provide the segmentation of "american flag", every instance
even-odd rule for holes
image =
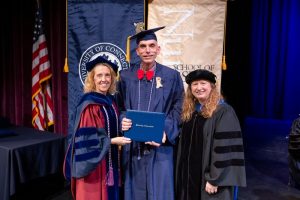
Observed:
[[[48,127],[54,124],[53,113],[53,105],[50,84],[52,74],[48,57],[48,53],[45,36],[43,29],[42,13],[39,5],[35,15],[35,20],[33,38],[32,61],[32,121],[33,127],[42,130],[47,130]]]

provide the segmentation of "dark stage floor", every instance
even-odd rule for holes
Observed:
[[[300,190],[288,185],[289,181],[288,152],[287,148],[288,144],[287,135],[288,137],[291,121],[268,121],[252,119],[247,119],[243,128],[245,144],[246,167],[247,175],[247,187],[243,188],[239,188],[239,200],[300,200]],[[72,200],[68,187],[67,188],[61,176],[56,175],[47,178],[36,180],[29,184],[26,184],[19,188],[19,191],[10,199],[15,200],[31,199],[32,200]]]
[[[289,177],[288,155],[288,137],[292,121],[272,120],[248,118],[245,121],[243,128],[245,150],[247,181],[247,188],[239,188],[239,200],[300,200],[300,190],[293,187],[289,186]]]
[[[287,158],[286,154],[280,155],[275,155],[279,152],[274,152],[270,151],[266,152],[258,151],[253,151],[252,157],[246,160],[247,186],[246,188],[239,188],[239,200],[300,200],[300,190],[293,187],[289,186],[289,173],[287,161],[282,163],[282,158]],[[273,156],[272,160],[261,157],[265,152],[269,156]],[[276,157],[278,156],[283,156],[280,158]]]

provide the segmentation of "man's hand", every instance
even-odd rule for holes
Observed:
[[[157,147],[158,147],[162,144],[157,143],[153,141],[148,141],[150,142],[145,142],[145,144],[147,144]],[[166,133],[164,132],[163,134],[162,143],[165,143],[166,141]]]
[[[157,147],[158,147],[162,144],[157,143],[153,141],[148,141],[150,142],[145,142],[145,144],[151,145]]]
[[[167,138],[166,135],[165,131],[163,134],[162,143],[165,143]]]

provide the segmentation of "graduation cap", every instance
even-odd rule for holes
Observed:
[[[209,70],[201,69],[197,69],[199,70],[195,70],[189,73],[185,78],[185,80],[187,84],[191,84],[193,81],[198,80],[206,80],[214,84],[216,83],[216,75],[210,71]]]
[[[154,28],[146,30],[141,29],[143,30],[137,29],[140,31],[135,34],[135,35],[127,37],[127,47],[126,51],[127,51],[126,55],[126,59],[129,63],[130,59],[130,41],[131,39],[135,39],[136,40],[136,44],[139,44],[140,41],[145,40],[156,40],[157,42],[157,38],[155,32],[160,30],[164,28],[165,28],[165,26],[161,26],[161,27]]]
[[[157,36],[156,38],[155,32],[164,28],[166,27],[164,26],[160,27],[154,28],[153,29],[143,30],[130,37],[130,39],[136,39],[136,43],[139,44],[140,41],[145,40],[152,40],[152,39],[157,41]]]
[[[96,58],[92,60],[87,63],[86,64],[86,69],[89,73],[95,66],[96,65],[100,63],[105,63],[109,65],[114,71],[117,75],[118,69],[118,65],[110,61],[103,56],[100,56],[96,57]]]

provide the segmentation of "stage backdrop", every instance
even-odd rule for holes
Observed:
[[[87,0],[68,0],[68,59],[69,63],[68,86],[69,133],[73,129],[72,124],[73,124],[75,107],[83,93],[83,85],[87,72],[85,66],[88,61],[99,55],[107,56],[109,60],[118,64],[119,69],[125,69],[129,67],[129,65],[126,61],[126,41],[128,36],[135,34],[135,28],[134,23],[143,22],[144,20],[144,0],[97,0],[93,1]]]
[[[213,71],[217,76],[221,86],[221,66],[223,47],[224,24],[226,4],[226,0],[160,0],[158,1],[153,1],[149,4],[148,23],[148,28],[152,28],[160,26],[166,26],[166,28],[157,32],[158,39],[162,49],[158,59],[158,61],[181,72],[183,80],[186,75],[191,71],[198,69],[207,69]]]
[[[251,81],[250,79],[251,88],[250,92],[251,96],[251,102],[250,106],[251,112],[249,115],[261,118],[290,119],[295,119],[299,117],[300,113],[300,83],[299,79],[300,71],[300,41],[299,37],[300,33],[300,0],[291,0],[287,1],[283,0],[269,1],[252,0],[251,19],[251,63]]]

